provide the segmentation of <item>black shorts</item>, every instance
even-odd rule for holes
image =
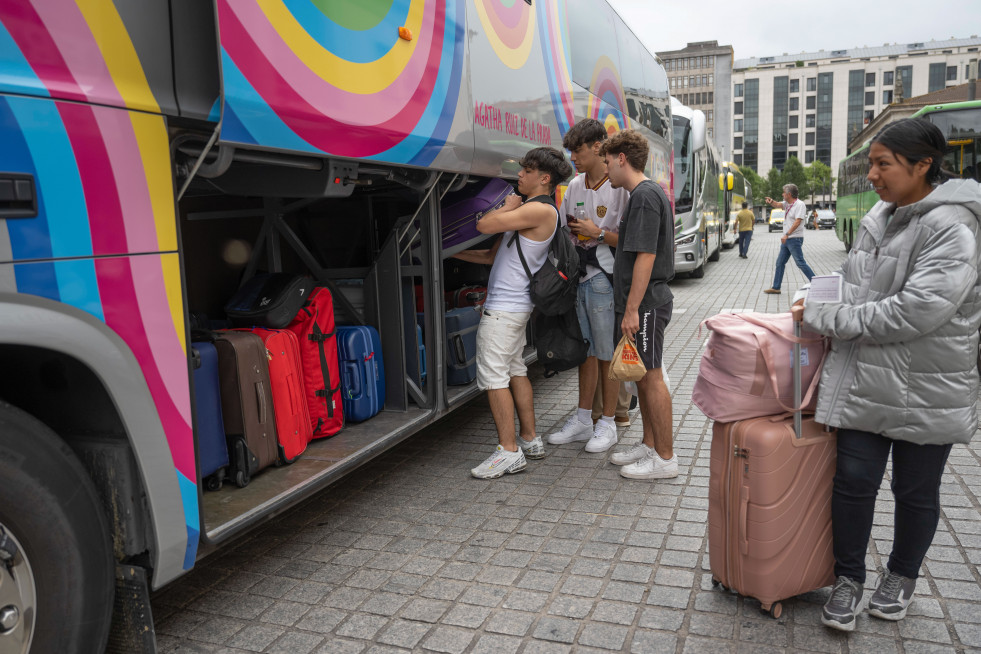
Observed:
[[[662,367],[664,332],[672,317],[673,301],[669,302],[655,309],[640,308],[639,312],[640,328],[635,337],[637,349],[641,359],[649,370]],[[624,314],[617,312],[615,320],[615,329],[616,333],[615,342],[619,343],[622,336],[622,331],[621,327]]]

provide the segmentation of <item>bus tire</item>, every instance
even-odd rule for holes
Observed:
[[[844,245],[846,253],[850,252],[852,245],[852,238],[851,227],[849,224],[848,228],[843,230],[844,241]]]
[[[713,262],[717,262],[720,258],[722,248],[721,239],[721,233],[717,239],[716,248],[713,252],[708,258],[708,261]]]
[[[703,278],[705,273],[705,264],[704,262],[689,273],[692,278],[699,279]]]
[[[114,592],[114,559],[109,523],[96,488],[71,448],[44,424],[23,411],[0,400],[0,500],[0,526],[9,538],[6,555],[11,556],[16,582],[6,567],[0,567],[0,609],[19,616],[9,632],[0,637],[13,647],[3,651],[18,654],[30,652],[56,652],[64,654],[101,654],[105,650],[112,616]]]

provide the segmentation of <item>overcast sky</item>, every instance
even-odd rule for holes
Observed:
[[[732,45],[736,59],[868,46],[970,37],[981,32],[981,4],[976,0],[940,0],[933,2],[902,0],[815,0],[811,2],[774,3],[767,0],[722,1],[718,0],[608,0],[651,52],[682,49],[690,42],[716,40],[722,45]]]

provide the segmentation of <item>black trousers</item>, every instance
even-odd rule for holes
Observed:
[[[952,445],[919,445],[863,431],[842,429],[838,431],[837,450],[837,463],[832,500],[833,544],[836,576],[845,576],[864,584],[866,575],[865,557],[872,529],[876,496],[891,452],[893,461],[891,487],[895,500],[893,548],[888,561],[888,570],[909,578],[917,578],[922,561],[932,542],[939,520],[940,511],[939,492],[941,477]]]

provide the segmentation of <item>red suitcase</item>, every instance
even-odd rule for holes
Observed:
[[[300,352],[306,398],[309,411],[313,438],[321,438],[335,435],[343,426],[343,413],[340,392],[341,386],[332,295],[327,288],[317,287],[311,293],[306,303],[287,328],[296,335]]]
[[[759,600],[763,609],[777,619],[782,613],[782,600],[834,583],[831,520],[831,493],[836,461],[836,434],[809,417],[803,418],[793,414],[714,423],[711,450],[709,497],[709,538],[710,564],[714,583]],[[800,353],[797,344],[794,353],[795,407],[800,405]],[[799,335],[799,323],[795,323],[795,332]]]
[[[471,306],[482,306],[486,300],[487,292],[486,286],[471,285],[467,285],[454,291],[448,291],[444,292],[447,310]]]
[[[258,328],[234,330],[253,333],[261,338],[266,348],[278,445],[279,462],[286,464],[291,463],[302,454],[313,437],[312,428],[304,384],[299,348],[296,336],[292,331],[257,327]]]

